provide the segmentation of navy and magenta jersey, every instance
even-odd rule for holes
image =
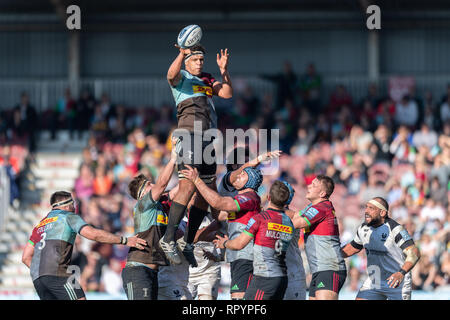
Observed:
[[[253,274],[257,276],[266,277],[281,277],[287,275],[287,269],[285,259],[289,245],[293,238],[294,227],[292,222],[283,210],[269,209],[253,216],[249,221],[244,232],[254,238],[253,253],[254,251],[253,264]]]
[[[147,241],[147,246],[142,250],[130,247],[127,260],[129,262],[136,262],[146,264],[155,264],[164,266],[169,264],[164,253],[160,247],[159,242],[160,238],[164,235],[168,221],[168,214],[171,202],[167,194],[162,195],[158,201],[154,201],[150,192],[146,193],[136,204],[133,210],[134,226],[135,235]]]
[[[81,217],[73,212],[58,210],[52,210],[48,215],[39,222],[33,230],[28,242],[35,247],[30,267],[30,273],[33,281],[42,276],[47,275],[64,277],[68,277],[73,274],[67,270],[70,265],[74,242],[76,237],[80,232],[82,228],[88,225]]]
[[[335,215],[335,210],[332,204],[328,199],[315,205],[310,204],[298,214],[304,218],[308,225],[305,229],[305,234],[304,238],[305,244],[305,250],[308,260],[311,272],[312,273],[323,271],[335,271],[346,270],[345,262],[341,254],[340,247],[340,239],[337,219]]]
[[[183,128],[193,132],[194,130],[194,121],[200,122],[202,126],[201,130],[206,130],[217,127],[217,117],[214,105],[212,100],[213,92],[213,84],[217,81],[210,73],[202,73],[198,76],[194,76],[184,69],[180,71],[181,78],[180,82],[175,86],[171,86],[172,93],[177,107],[177,112],[178,128]]]
[[[233,239],[240,235],[245,229],[249,221],[253,216],[261,211],[261,200],[258,194],[252,190],[244,193],[238,194],[233,198],[237,206],[237,210],[233,212],[228,212],[228,233],[229,239]],[[226,252],[226,261],[230,262],[241,259],[253,260],[253,242],[250,243],[240,251],[228,250]]]

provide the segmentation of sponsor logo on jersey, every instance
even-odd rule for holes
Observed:
[[[228,216],[228,220],[235,220],[236,218],[236,212],[229,212]]]
[[[58,217],[54,217],[50,218],[47,218],[41,221],[36,227],[37,228],[44,226],[50,223],[54,222],[58,220]]]
[[[157,223],[163,224],[167,225],[168,223],[168,217],[163,215],[160,215],[160,213],[157,217]]]
[[[249,221],[245,230],[246,230],[248,231],[252,226],[255,222],[255,221],[252,217]]]
[[[312,220],[319,212],[318,210],[312,207],[311,207],[304,213],[304,217],[305,216],[310,220]]]
[[[386,241],[387,235],[386,233],[382,233],[382,237],[381,241]]]
[[[250,200],[251,199],[245,196],[239,195],[237,195],[236,198],[240,204],[244,203]]]
[[[206,94],[206,95],[211,97],[213,94],[212,88],[208,86],[205,86],[193,85],[193,93],[202,93]]]
[[[280,224],[274,223],[268,223],[268,230],[278,231],[291,234],[293,231],[292,227]]]

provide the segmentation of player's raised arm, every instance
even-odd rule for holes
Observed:
[[[170,159],[158,177],[156,182],[151,191],[152,193],[152,197],[154,201],[158,201],[162,193],[163,193],[167,186],[174,171],[174,170],[176,163],[177,156],[175,151],[177,140],[178,139],[172,139],[172,150]]]
[[[178,85],[179,81],[181,80],[181,73],[180,73],[184,59],[186,56],[190,51],[189,49],[185,49],[181,48],[178,45],[174,45],[179,49],[179,53],[178,55],[172,63],[169,68],[167,74],[167,79],[169,84],[174,87]]]
[[[186,164],[187,169],[181,171],[185,178],[193,182],[196,187],[198,191],[210,206],[218,210],[229,211],[234,211],[238,210],[236,203],[233,198],[229,197],[224,197],[220,196],[217,192],[208,187],[199,177],[197,169],[190,166]]]
[[[259,165],[260,163],[268,160],[277,158],[281,155],[282,151],[281,150],[277,150],[275,151],[271,151],[264,153],[260,155],[254,159],[246,163],[239,168],[235,170],[230,173],[229,180],[230,184],[233,184],[234,182],[244,169],[250,167],[255,167]]]
[[[233,90],[230,76],[228,72],[228,60],[229,56],[228,49],[222,50],[221,48],[220,52],[220,56],[217,52],[217,64],[218,64],[222,79],[222,82],[216,81],[213,85],[213,90],[214,94],[222,98],[227,99],[231,98],[233,95]]]

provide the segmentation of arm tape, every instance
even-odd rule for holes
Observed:
[[[414,251],[414,248],[416,247],[409,247],[405,249],[404,252],[406,255],[406,257],[405,262],[409,262],[413,264],[414,266],[416,262],[417,262],[419,258]]]

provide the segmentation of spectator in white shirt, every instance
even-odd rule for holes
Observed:
[[[430,149],[437,144],[438,140],[438,136],[434,130],[430,130],[429,126],[425,123],[423,123],[421,127],[420,131],[416,131],[413,135],[413,137],[412,144],[417,148],[424,146],[428,147]]]

